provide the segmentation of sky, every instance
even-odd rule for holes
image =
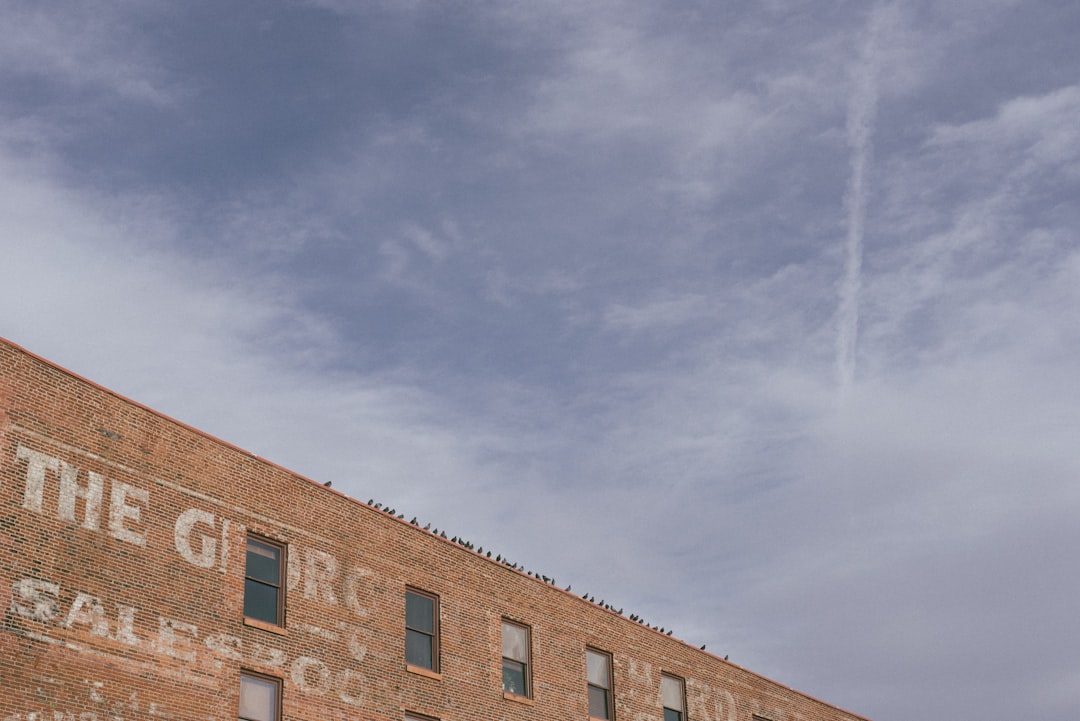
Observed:
[[[1080,5],[1070,0],[852,0],[606,1],[331,0],[37,2],[0,1],[0,336],[117,392],[363,501],[371,498],[636,614],[742,666],[877,721],[1018,719],[1075,721],[1080,704],[1080,201]]]

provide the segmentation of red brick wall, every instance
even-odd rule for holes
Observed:
[[[406,710],[452,721],[587,719],[585,647],[612,653],[617,720],[660,719],[660,672],[686,678],[688,717],[694,721],[749,721],[754,713],[775,721],[847,721],[860,718],[823,704],[296,475],[99,388],[5,342],[0,342],[0,608],[0,721],[87,721],[111,719],[235,719],[241,668],[283,679],[283,716],[287,719],[402,719]],[[283,633],[246,625],[243,620],[244,544],[248,530],[288,544],[287,617]],[[404,593],[407,585],[438,595],[440,602],[441,675],[409,673],[404,662]],[[528,704],[505,698],[501,690],[500,620],[505,617],[531,627],[533,697]]]

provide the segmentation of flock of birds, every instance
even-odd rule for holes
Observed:
[[[437,528],[432,528],[430,523],[420,526],[418,519],[414,516],[409,523],[471,551],[502,564],[513,570],[518,571],[550,585],[556,585],[556,579],[530,570],[519,564],[511,561],[500,554],[495,554],[490,550],[485,551],[482,546],[477,547],[471,542],[459,536],[448,537],[445,531],[441,531]],[[651,625],[642,617],[636,614],[629,614],[628,619],[667,636],[672,636],[673,631],[658,625]],[[384,506],[372,498],[367,501],[368,506],[404,521],[405,513],[398,514],[396,509]],[[624,609],[614,607],[603,600],[596,601],[595,596],[585,593],[580,598],[622,616]],[[572,592],[572,584],[566,586],[563,590],[567,592]],[[701,644],[700,649],[705,651],[706,645]],[[724,661],[729,658],[725,654]]]

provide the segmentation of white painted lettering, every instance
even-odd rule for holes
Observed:
[[[302,579],[301,565],[299,555],[299,551],[295,545],[290,545],[288,548],[287,565],[287,591],[294,592],[298,589]]]
[[[74,624],[88,625],[92,634],[97,636],[108,637],[109,633],[109,625],[105,615],[105,611],[97,598],[89,594],[80,592],[76,596],[62,625],[64,628],[71,629]]]
[[[21,616],[39,621],[50,621],[56,619],[60,613],[60,608],[57,600],[60,590],[60,585],[37,579],[27,578],[17,581],[12,587],[13,596],[10,609]]]
[[[134,620],[138,609],[129,606],[117,604],[117,625],[115,635],[116,640],[129,645],[134,646],[139,645],[140,639],[134,634]]]
[[[347,575],[344,582],[345,606],[358,615],[364,617],[368,615],[368,611],[363,605],[361,601],[361,593],[363,589],[364,579],[374,574],[371,570],[357,567],[354,567]]]
[[[304,597],[308,599],[319,599],[327,603],[336,604],[337,600],[333,588],[333,584],[338,574],[338,563],[336,558],[328,553],[312,549],[307,549],[304,583]]]
[[[343,702],[353,705],[359,706],[363,706],[365,701],[364,692],[360,678],[355,672],[346,669],[339,672],[335,680],[335,685],[337,688],[339,696]]]
[[[199,509],[190,509],[181,513],[177,518],[174,528],[174,545],[180,556],[193,565],[204,568],[212,568],[217,560],[217,539],[213,536],[200,532],[198,536],[199,552],[194,551],[191,544],[191,536],[194,526],[201,523],[208,526],[210,530],[215,530],[215,518],[213,514]]]
[[[687,699],[690,715],[694,718],[700,718],[704,721],[735,721],[737,716],[734,698],[731,693],[724,689],[717,690],[706,684],[702,684],[689,680],[687,684]]]
[[[43,499],[46,470],[58,472],[60,462],[57,458],[32,450],[20,445],[17,450],[16,460],[27,460],[26,482],[24,490],[23,507],[42,514]]]
[[[363,662],[367,655],[367,648],[364,642],[365,632],[358,628],[353,628],[347,641],[347,648],[351,656],[358,662]]]
[[[652,665],[648,662],[638,661],[634,659],[629,659],[629,673],[631,677],[635,682],[648,687],[652,687],[656,686]]]
[[[230,523],[228,519],[223,519],[222,524],[220,550],[220,562],[218,570],[222,573],[226,572],[230,544],[229,543]]]
[[[282,649],[258,643],[245,643],[240,637],[225,633],[213,634],[203,637],[195,624],[159,616],[156,638],[137,635],[137,617],[142,611],[136,607],[116,603],[115,618],[108,616],[104,599],[82,591],[75,591],[72,603],[63,610],[61,599],[65,594],[57,583],[25,577],[12,585],[11,613],[43,622],[53,622],[56,628],[68,631],[84,629],[95,636],[146,650],[188,663],[202,662],[204,668],[222,667],[222,662],[245,662],[257,665],[282,668],[302,691],[319,695],[338,695],[346,703],[359,705],[364,699],[362,679],[350,671],[335,672],[320,658],[308,656],[291,657]],[[359,663],[367,658],[368,631],[346,624],[340,624],[341,634],[324,631],[324,635],[336,643],[344,643],[346,652]],[[111,718],[137,710],[134,696],[128,702],[114,706]],[[90,689],[91,696],[104,698],[97,685]]]
[[[99,721],[100,717],[96,712],[72,712],[54,711],[35,711],[24,714],[20,713],[5,716],[2,721]],[[116,721],[124,721],[117,717]]]
[[[173,620],[163,617],[159,617],[158,638],[156,646],[157,650],[166,655],[185,661],[195,661],[196,653],[191,640],[198,637],[198,630],[196,626],[190,623]],[[182,636],[177,634],[188,634]]]
[[[118,482],[114,482],[112,488],[110,508],[109,529],[112,536],[122,541],[145,547],[146,540],[144,534],[126,527],[125,522],[128,518],[133,522],[139,522],[141,518],[141,507],[136,505],[130,505],[126,502],[129,498],[144,505],[148,503],[149,491]]]
[[[291,669],[291,677],[294,683],[303,691],[316,693],[321,695],[330,690],[331,672],[327,666],[317,659],[301,656],[293,661]]]
[[[82,498],[85,502],[82,526],[89,530],[97,530],[99,526],[100,507],[102,498],[103,478],[100,474],[88,472],[88,484],[84,487],[79,486],[77,476],[80,469],[60,460],[59,476],[60,480],[59,495],[59,517],[63,520],[76,522],[76,498]]]
[[[737,717],[736,703],[733,695],[726,689],[721,691],[723,698],[723,702],[717,700],[717,719],[726,719],[726,721],[736,721]],[[726,708],[726,716],[723,710]]]
[[[250,658],[257,663],[265,664],[269,666],[284,666],[286,662],[286,657],[284,652],[279,649],[268,647],[262,644],[255,643],[253,649],[250,653]]]
[[[225,658],[232,660],[240,660],[242,657],[242,641],[239,637],[228,634],[214,634],[206,638],[204,642],[208,649],[217,654]]]

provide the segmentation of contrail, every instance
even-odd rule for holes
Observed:
[[[879,57],[878,44],[882,29],[892,12],[892,7],[877,5],[871,12],[865,31],[858,61],[853,73],[853,91],[848,109],[847,122],[847,141],[852,150],[851,173],[844,201],[847,217],[846,258],[845,271],[839,290],[838,324],[836,344],[836,364],[841,396],[846,395],[855,378],[864,228],[868,189],[868,177],[872,155],[872,138],[878,102],[877,80]]]

